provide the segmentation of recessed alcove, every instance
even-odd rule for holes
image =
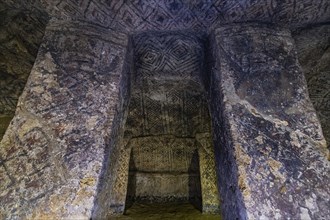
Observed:
[[[210,213],[219,213],[219,201],[217,189],[214,152],[211,137],[211,121],[206,96],[202,82],[202,74],[206,74],[204,67],[205,51],[205,36],[200,34],[175,32],[154,32],[140,34],[133,37],[134,59],[134,72],[131,80],[130,99],[124,134],[124,139],[129,140],[126,148],[130,150],[125,210],[127,214],[131,205],[144,203],[151,204],[184,204],[189,203],[201,212]]]
[[[129,170],[128,187],[127,193],[126,210],[133,202],[140,203],[185,203],[189,202],[201,211],[201,188],[199,162],[198,150],[193,139],[181,138],[177,138],[166,135],[162,136],[141,138],[132,148]]]

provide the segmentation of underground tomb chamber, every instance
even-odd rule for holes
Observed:
[[[211,121],[206,96],[201,78],[203,73],[204,59],[204,36],[178,33],[145,33],[134,36],[132,42],[133,51],[132,58],[134,65],[130,79],[130,95],[123,124],[121,141],[112,146],[113,150],[110,156],[110,170],[112,171],[108,180],[108,200],[110,209],[104,211],[110,215],[121,214],[136,203],[161,204],[184,204],[189,203],[201,212],[206,213],[219,213],[219,199],[215,166],[215,159],[211,133]]]
[[[40,8],[53,18],[49,22],[36,59],[32,57],[30,79],[26,85],[18,108],[11,104],[16,115],[0,144],[1,200],[0,215],[4,218],[69,218],[90,219],[93,210],[98,210],[94,201],[102,198],[99,204],[107,211],[121,212],[125,209],[128,185],[124,180],[129,180],[129,165],[134,137],[129,134],[123,136],[126,117],[122,112],[126,111],[131,96],[118,92],[132,87],[120,85],[121,79],[125,79],[127,72],[123,71],[126,61],[131,62],[126,56],[128,35],[147,30],[204,30],[217,38],[211,45],[215,47],[216,63],[208,88],[213,98],[208,99],[212,118],[212,134],[216,151],[218,182],[224,219],[288,218],[293,219],[325,219],[329,215],[329,166],[328,155],[319,122],[309,100],[301,67],[306,68],[307,80],[314,93],[312,99],[325,114],[322,113],[321,124],[327,117],[327,88],[325,84],[327,69],[328,32],[311,30],[307,37],[304,30],[293,43],[291,31],[299,27],[304,28],[318,23],[321,28],[329,13],[326,1],[290,2],[273,7],[268,2],[245,1],[247,7],[236,7],[242,2],[225,5],[205,0],[205,6],[197,5],[192,12],[188,0],[176,11],[164,11],[164,3],[160,2],[145,8],[149,13],[136,9],[142,4],[132,4],[128,1],[114,1],[109,5],[95,1],[87,1],[74,9],[69,1],[63,1],[55,7],[49,2],[43,0],[43,4],[35,7],[28,3],[22,8],[25,15],[27,8]],[[156,53],[151,52],[143,59],[158,62]],[[216,12],[212,15],[220,19],[210,21],[209,6]],[[99,189],[105,188],[100,194],[95,193],[100,182],[106,182]],[[7,27],[18,27],[7,23],[5,18],[2,23]],[[178,55],[186,49],[179,48],[174,54]],[[299,63],[294,48],[298,48]],[[312,50],[308,54],[305,45]],[[143,19],[148,13],[150,20]],[[180,67],[171,67],[181,72]],[[138,71],[128,71],[134,75]],[[25,35],[22,40],[30,37]]]

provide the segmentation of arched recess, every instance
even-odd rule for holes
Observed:
[[[38,49],[42,41],[48,19],[48,15],[36,9],[31,10],[22,9],[18,9],[10,7],[4,3],[0,3],[0,21],[0,92],[0,142],[11,120],[14,116],[18,99],[24,88],[37,55]]]

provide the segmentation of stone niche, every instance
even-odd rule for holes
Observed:
[[[134,201],[141,202],[180,202],[191,201],[200,209],[201,194],[200,175],[199,168],[198,151],[193,138],[177,138],[173,136],[164,135],[153,137],[141,137],[133,144],[132,149],[129,170],[127,204]]]
[[[206,39],[204,35],[194,33],[168,32],[148,32],[136,35],[132,37],[133,66],[130,81],[129,103],[125,111],[127,116],[121,122],[124,126],[121,140],[111,146],[112,151],[109,158],[109,163],[100,192],[94,215],[95,218],[120,214],[135,202],[151,203],[189,202],[203,212],[212,213],[219,213],[220,208],[214,152],[211,135],[211,120],[201,75],[207,73],[203,72]]]

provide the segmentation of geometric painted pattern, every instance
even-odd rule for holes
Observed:
[[[128,31],[163,30],[172,30],[187,29],[198,30],[207,29],[217,23],[244,22],[249,21],[271,23],[275,23],[293,26],[301,26],[314,23],[328,21],[330,12],[329,1],[323,0],[306,0],[302,1],[288,0],[284,1],[280,0],[256,0],[252,1],[232,0],[196,0],[192,1],[178,0],[169,0],[165,1],[153,0],[132,0],[128,1],[120,0],[59,0],[47,1],[43,0],[21,1],[14,1],[6,0],[3,2],[11,6],[32,8],[34,7],[43,9],[50,15],[59,18],[73,18],[84,19],[94,23],[98,23],[104,26]]]
[[[195,138],[178,138],[172,135],[168,135],[144,137],[135,138],[130,140],[131,156],[129,168],[130,174],[127,196],[127,202],[137,201],[176,201],[179,199],[188,200],[202,209],[203,213],[220,213],[220,204],[217,183],[215,156],[210,133],[198,133]],[[169,189],[177,189],[176,193],[168,194]],[[161,177],[161,183],[156,179]],[[157,189],[152,189],[153,184]],[[173,182],[174,178],[176,182]]]
[[[201,134],[197,134],[196,137],[197,144],[199,147],[198,151],[199,153],[200,175],[201,182],[202,196],[202,209],[204,213],[220,213],[220,203],[218,190],[217,183],[217,179],[215,159],[214,148],[212,142],[212,138],[210,133],[205,133]]]
[[[202,72],[203,59],[204,53],[202,36],[192,37],[188,34],[171,34],[160,33],[156,34],[143,34],[136,36],[133,40],[135,51],[134,50],[135,64],[135,73],[132,77],[131,101],[129,107],[129,113],[125,129],[125,136],[134,137],[153,135],[161,135],[170,134],[183,137],[193,137],[195,133],[206,132],[210,130],[210,119],[207,106],[206,99],[200,80]]]
[[[200,186],[198,153],[194,138],[178,138],[172,135],[164,135],[158,136],[142,137],[131,139],[131,147],[130,176],[128,187],[128,194],[127,201],[144,201],[148,202],[152,201],[163,202],[183,200],[186,201],[193,199],[200,198],[201,194]]]
[[[127,203],[136,200],[148,200],[167,201],[176,196],[183,197],[202,208],[203,212],[212,213],[219,213],[219,203],[216,182],[214,153],[210,137],[201,134],[210,134],[210,118],[204,90],[201,82],[203,77],[205,34],[187,33],[143,33],[133,37],[134,59],[135,66],[131,82],[131,95],[125,129],[125,138],[130,140],[131,156],[129,168],[130,172],[129,177]],[[168,194],[171,188],[180,186],[176,194]],[[187,195],[188,187],[194,189],[192,195]],[[152,190],[153,183],[157,185],[157,190]],[[157,179],[161,174],[161,185]],[[172,175],[176,176],[175,183]]]
[[[194,138],[178,138],[172,135],[162,135],[164,136],[143,137],[131,139],[135,141],[132,150],[132,154],[134,159],[134,163],[130,164],[130,170],[138,170],[144,172],[164,171],[169,172],[176,172],[178,173],[183,172],[194,171],[198,171],[198,167],[191,167],[199,163],[195,162],[192,164],[193,155],[196,150],[196,147]]]

